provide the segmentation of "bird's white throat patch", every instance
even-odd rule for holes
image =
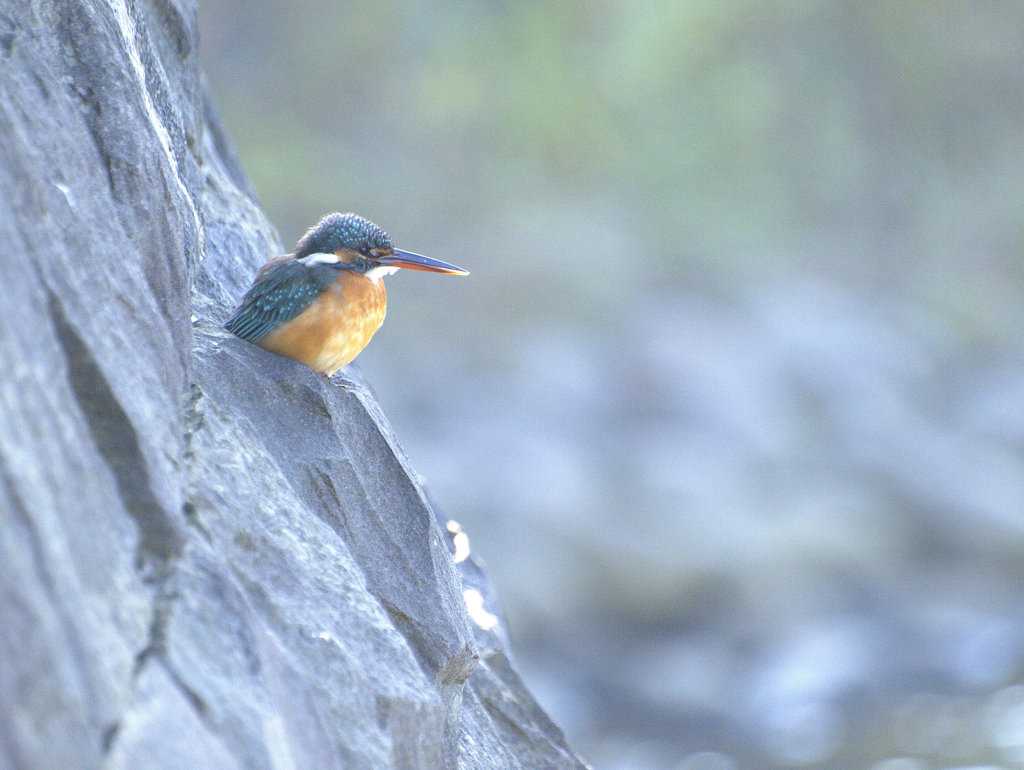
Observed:
[[[380,265],[370,268],[365,274],[366,277],[376,282],[380,281],[382,277],[393,274],[400,269],[398,266],[388,265]]]

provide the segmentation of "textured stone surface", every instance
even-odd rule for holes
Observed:
[[[463,590],[471,589],[496,613],[493,591],[472,559],[453,563],[448,539],[372,395],[352,370],[329,380],[229,336],[219,325],[263,261],[279,249],[202,91],[196,58],[195,8],[192,3],[79,0],[42,3],[8,0],[0,5],[0,298],[0,533],[0,767],[571,767],[583,765],[513,672],[500,626],[485,630],[468,613]]]

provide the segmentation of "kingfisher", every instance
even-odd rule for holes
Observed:
[[[381,278],[402,268],[465,276],[469,272],[452,264],[395,248],[389,234],[367,219],[352,213],[334,213],[328,214],[302,236],[293,252],[273,258],[264,265],[225,327],[235,335],[276,354],[295,359],[327,377],[349,363],[361,352],[384,321],[387,295]]]

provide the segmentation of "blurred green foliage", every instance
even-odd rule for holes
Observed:
[[[532,283],[557,261],[580,275],[582,299],[614,300],[611,288],[589,280],[625,258],[636,265],[649,285],[757,280],[789,269],[898,288],[983,326],[1005,322],[1022,284],[1024,181],[1024,15],[1017,4],[937,2],[542,2],[338,4],[296,0],[255,6],[213,1],[204,4],[202,54],[220,107],[263,201],[289,244],[323,212],[338,208],[362,211],[391,229],[400,241],[457,260],[473,253],[494,263],[475,285],[497,300],[525,274]]]

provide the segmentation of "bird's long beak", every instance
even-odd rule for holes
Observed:
[[[385,266],[393,266],[410,269],[458,275],[469,275],[468,271],[451,264],[425,256],[405,251],[394,249],[392,254],[371,258],[377,264]]]

